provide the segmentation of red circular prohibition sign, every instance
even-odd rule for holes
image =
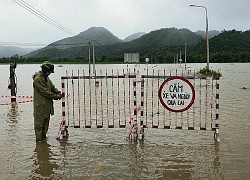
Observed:
[[[182,112],[190,108],[194,102],[195,96],[195,91],[193,86],[188,80],[183,77],[175,76],[177,77],[172,77],[165,80],[161,85],[158,92],[158,96],[162,105],[167,109],[172,112]],[[191,101],[186,105],[188,106],[186,106],[181,109],[174,109],[168,106],[164,101],[162,97],[162,91],[165,85],[171,81],[173,81],[174,80],[179,80],[183,81],[190,87],[192,96],[191,99]]]

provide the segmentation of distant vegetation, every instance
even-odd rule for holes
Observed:
[[[199,75],[203,76],[216,77],[221,77],[222,75],[220,72],[212,70],[207,68],[204,68],[200,70],[198,74]]]
[[[124,61],[124,53],[129,53],[138,52],[140,55],[140,61],[144,63],[146,58],[150,58],[151,62],[149,63],[173,63],[180,51],[182,52],[182,59],[184,59],[184,45],[187,44],[187,62],[190,63],[200,62],[202,63],[206,62],[206,40],[199,35],[187,29],[166,28],[150,32],[137,39],[127,42],[123,42],[105,30],[105,38],[102,34],[102,29],[96,32],[99,38],[102,38],[102,44],[95,43],[95,52],[96,62],[119,62],[119,63]],[[69,42],[68,38],[63,41],[63,40],[53,43],[47,47],[23,56],[16,55],[9,58],[4,57],[0,59],[0,63],[7,63],[15,61],[28,63],[33,62],[41,62],[48,59],[54,62],[74,62],[87,63],[89,55],[89,45],[80,45],[82,38],[72,38]],[[245,32],[233,30],[224,31],[209,40],[210,50],[210,63],[250,62],[250,31],[245,31]],[[66,48],[61,48],[65,42],[74,44],[76,44]],[[60,43],[60,47],[56,46]],[[84,41],[86,43],[86,36]],[[76,43],[73,42],[77,39]],[[109,42],[112,40],[113,43]]]

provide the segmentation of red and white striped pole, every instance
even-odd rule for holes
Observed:
[[[139,130],[138,139],[144,139],[144,125],[143,121],[144,111],[144,82],[145,82],[143,78],[141,78],[141,111],[140,116],[141,114],[140,119],[140,123]]]
[[[62,120],[60,124],[59,130],[56,138],[58,139],[62,139],[64,137],[68,136],[68,132],[66,124],[65,115],[66,115],[65,110],[65,81],[64,83],[65,78],[68,78],[66,77],[61,77],[61,83],[62,93],[61,91],[62,95],[62,100],[61,98],[62,106]]]
[[[216,116],[215,129],[216,127],[214,135],[215,140],[219,142],[220,141],[219,130],[219,90],[218,77],[216,80]]]

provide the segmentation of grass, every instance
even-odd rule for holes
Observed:
[[[221,77],[222,75],[220,72],[212,70],[207,68],[204,68],[200,70],[199,73],[200,75],[210,77]]]

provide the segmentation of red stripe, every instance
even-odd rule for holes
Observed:
[[[103,125],[97,125],[97,128],[103,128]]]
[[[136,87],[136,83],[137,82],[133,81],[133,86]]]
[[[80,128],[80,126],[79,125],[75,125],[74,128]]]
[[[65,102],[62,102],[62,107],[65,107]]]
[[[61,84],[62,88],[65,88],[65,84],[63,83]]]
[[[219,114],[216,114],[216,119],[219,119]]]
[[[216,89],[219,89],[219,84],[216,84]]]
[[[143,111],[141,111],[141,116],[143,116]]]
[[[164,125],[164,129],[170,129],[170,126],[168,126]]]
[[[176,126],[175,130],[176,129],[182,129],[182,127],[180,126]]]
[[[132,78],[136,78],[136,75],[130,75],[127,77]]]
[[[62,116],[65,116],[65,111],[62,111]]]
[[[114,125],[108,125],[108,128],[114,128]]]
[[[152,128],[158,128],[158,125],[153,125]]]
[[[125,125],[119,125],[120,128],[125,128],[127,126]]]
[[[85,125],[85,128],[91,128],[91,125]]]
[[[141,101],[141,106],[144,106],[144,101]]]
[[[194,130],[194,127],[188,127],[188,130]]]
[[[206,130],[206,128],[202,127],[200,127],[200,130]]]
[[[216,94],[216,99],[219,99],[219,94]]]
[[[219,104],[216,104],[216,109],[219,109]]]
[[[217,77],[213,77],[213,80],[219,80],[221,78]]]

